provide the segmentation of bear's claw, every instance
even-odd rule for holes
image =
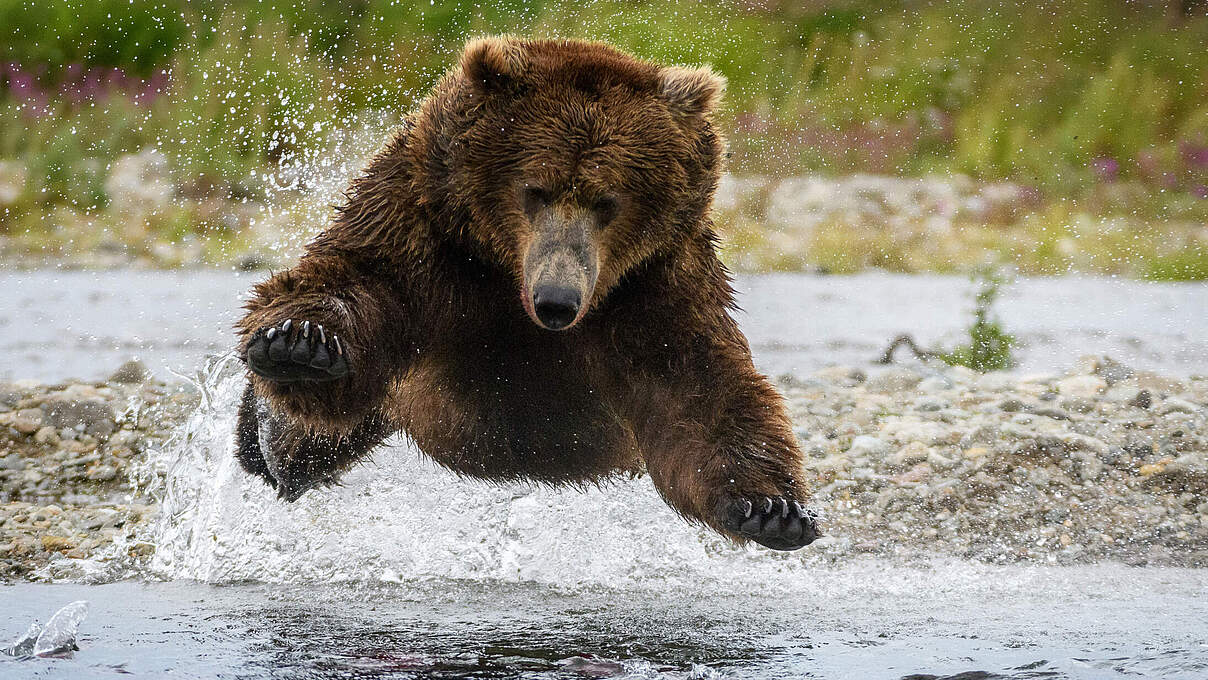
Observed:
[[[246,348],[246,361],[253,373],[266,379],[279,382],[316,381],[332,381],[347,376],[350,371],[345,349],[335,333],[329,336],[322,325],[316,324],[317,334],[312,334],[310,320],[295,324],[293,319],[287,319],[283,324],[256,331]]]
[[[722,524],[725,529],[775,550],[796,550],[811,543],[820,536],[817,526],[817,515],[799,502],[780,497],[766,497],[732,499],[722,506]]]

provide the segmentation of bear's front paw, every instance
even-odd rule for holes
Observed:
[[[732,499],[721,502],[721,524],[728,530],[771,549],[785,551],[798,549],[811,543],[820,536],[817,526],[817,515],[799,502],[787,500],[783,497],[761,497]]]
[[[246,358],[249,368],[257,375],[276,382],[321,381],[337,380],[349,374],[349,366],[344,346],[336,335],[327,333],[323,326],[306,321],[297,324],[292,320],[286,320],[283,324],[258,330],[246,346]]]

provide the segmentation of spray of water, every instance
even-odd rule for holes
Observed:
[[[372,461],[347,474],[341,487],[310,492],[294,504],[281,503],[267,486],[243,472],[233,456],[234,414],[245,381],[240,363],[230,355],[212,359],[195,383],[202,396],[200,406],[163,449],[152,456],[144,476],[161,500],[161,511],[148,539],[158,546],[149,567],[155,576],[218,582],[386,582],[434,578],[523,581],[565,586],[657,584],[697,584],[718,579],[788,584],[802,576],[802,554],[779,554],[754,548],[739,548],[709,531],[684,523],[660,499],[647,478],[624,479],[587,491],[519,485],[502,486],[460,478],[428,461],[410,442],[398,438],[379,450]]]

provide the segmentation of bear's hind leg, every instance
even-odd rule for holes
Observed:
[[[245,391],[239,413],[236,456],[245,470],[262,478],[286,501],[295,501],[311,488],[337,483],[340,474],[362,459],[395,430],[381,414],[373,413],[350,431],[339,434],[316,433],[278,413],[274,413],[249,383]]]
[[[268,468],[261,446],[260,425],[261,421],[268,417],[267,409],[263,408],[250,383],[246,387],[242,396],[237,418],[236,431],[236,457],[244,470],[261,478],[274,489],[278,486],[277,481]]]

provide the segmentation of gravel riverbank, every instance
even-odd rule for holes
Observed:
[[[1047,375],[977,374],[961,368],[916,366],[873,371],[836,365],[805,379],[783,377],[779,381],[807,456],[806,467],[816,489],[814,505],[825,514],[825,538],[803,555],[838,559],[863,553],[905,558],[938,554],[996,562],[1080,563],[1113,560],[1135,565],[1208,566],[1208,375],[1178,379],[1137,371],[1106,359],[1087,357],[1068,373]],[[80,578],[89,563],[116,561],[133,568],[156,549],[143,530],[156,511],[155,501],[132,481],[142,459],[159,448],[199,400],[191,386],[151,381],[133,364],[102,383],[0,383],[0,579]]]
[[[138,529],[155,514],[154,502],[136,489],[131,475],[141,458],[161,444],[197,403],[196,394],[183,383],[171,385],[146,379],[146,370],[135,362],[122,367],[107,381],[99,383],[70,382],[50,385],[29,381],[0,384],[0,579],[36,578],[35,572],[56,560],[80,560],[104,553],[113,556],[115,543],[126,547],[127,555],[135,561],[152,553],[155,547],[137,540]]]
[[[922,371],[894,368],[868,378],[861,370],[836,367],[821,371],[814,380],[782,384],[807,455],[807,467],[817,478],[814,503],[828,514],[825,529],[847,551],[902,556],[932,552],[996,562],[1029,561],[1076,563],[1110,559],[1136,565],[1208,566],[1208,376],[1175,379],[1133,370],[1112,361],[1087,357],[1066,375],[977,374],[959,367]]]

